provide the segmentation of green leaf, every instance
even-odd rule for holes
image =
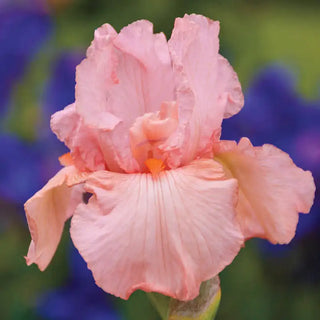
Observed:
[[[221,295],[220,284],[219,277],[217,276],[201,284],[199,296],[193,300],[185,302],[173,299],[162,295],[157,293],[149,293],[148,296],[153,304],[155,306],[163,320],[212,320],[215,316],[219,306]]]

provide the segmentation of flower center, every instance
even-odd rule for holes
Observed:
[[[167,157],[164,145],[166,141],[177,128],[178,126],[178,107],[175,101],[165,102],[161,103],[160,111],[156,112],[147,113],[137,118],[130,128],[130,145],[132,154],[140,166],[141,172],[145,172],[148,170],[152,173],[154,177],[159,175],[158,174],[166,168],[164,161],[159,159],[166,159]]]
[[[152,158],[148,158],[145,162],[146,167],[147,167],[151,174],[152,174],[153,178],[157,178],[162,171],[165,170],[165,166],[164,162],[160,159]]]

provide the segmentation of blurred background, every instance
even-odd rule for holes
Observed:
[[[22,204],[48,181],[59,169],[58,157],[67,150],[49,130],[50,115],[73,101],[75,66],[82,60],[93,37],[94,30],[105,22],[112,24],[117,30],[138,19],[144,18],[154,22],[155,32],[164,31],[169,39],[175,17],[190,13],[199,13],[221,22],[220,44],[222,54],[227,57],[238,74],[245,93],[245,106],[239,115],[223,122],[223,139],[237,139],[247,135],[255,145],[271,143],[288,152],[298,166],[312,171],[319,191],[320,184],[320,3],[316,0],[239,1],[235,0],[155,0],[117,1],[91,0],[0,0],[0,284],[0,319],[54,319],[61,320],[140,319],[157,320],[158,316],[142,292],[137,292],[126,302],[111,296],[96,287],[89,271],[70,241],[67,224],[62,241],[52,262],[45,272],[40,272],[35,265],[27,267],[24,260],[30,241]],[[311,215],[301,215],[295,239],[288,246],[273,246],[262,240],[250,240],[232,264],[221,273],[222,299],[216,320],[320,319],[320,198],[318,190]]]

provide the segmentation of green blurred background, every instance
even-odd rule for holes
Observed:
[[[320,62],[320,1],[305,1],[211,0],[186,1],[162,0],[110,1],[100,0],[49,0],[45,2],[8,1],[6,6],[12,9],[39,5],[50,20],[52,31],[25,67],[20,77],[15,80],[9,99],[7,110],[1,119],[1,133],[15,134],[24,144],[32,143],[36,140],[39,126],[49,126],[42,118],[43,91],[52,76],[52,67],[56,57],[67,52],[75,52],[83,57],[93,37],[94,30],[107,21],[118,31],[129,23],[142,18],[152,21],[156,32],[164,31],[169,39],[175,18],[186,13],[199,13],[221,22],[220,42],[221,51],[231,62],[238,75],[245,91],[258,72],[270,64],[279,63],[289,68],[297,78],[297,93],[309,101],[319,98]],[[303,277],[295,277],[305,258],[305,251],[318,258],[319,237],[314,237],[315,242],[310,248],[298,239],[286,250],[273,253],[257,240],[250,240],[232,264],[221,273],[222,300],[216,320],[320,319],[320,281],[305,281]],[[67,228],[61,244],[50,266],[43,274],[34,266],[26,267],[24,259],[30,239],[22,211],[22,202],[4,199],[0,203],[0,319],[87,319],[84,315],[75,313],[60,317],[52,315],[50,308],[73,308],[86,300],[80,297],[82,288],[75,286],[74,298],[64,304],[41,305],[44,294],[55,291],[64,299],[66,293],[58,290],[69,290],[72,273],[69,256],[72,249]],[[101,314],[101,319],[159,319],[143,293],[137,292],[126,302],[104,295],[100,290],[97,294],[104,297],[106,308]],[[318,271],[319,276],[320,263],[316,260]],[[1,51],[5,44],[0,42]]]

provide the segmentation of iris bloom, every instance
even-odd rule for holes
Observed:
[[[287,243],[294,237],[299,212],[307,213],[312,205],[315,189],[311,173],[297,168],[287,154],[272,146],[253,147],[246,137],[239,142],[219,140],[222,120],[239,112],[243,105],[243,96],[237,76],[226,59],[219,54],[219,23],[198,15],[187,16],[176,19],[171,38],[167,43],[164,34],[153,34],[151,22],[138,21],[121,30],[119,35],[108,23],[96,30],[94,39],[87,52],[87,56],[76,69],[76,101],[52,116],[51,128],[72,152],[59,158],[64,167],[37,193],[25,205],[27,217],[32,239],[26,259],[28,264],[35,263],[44,271],[52,258],[59,242],[65,221],[72,216],[71,229],[72,240],[91,270],[97,284],[108,292],[125,299],[135,290],[155,291],[182,300],[189,300],[198,296],[200,283],[213,277],[231,263],[246,239],[257,236],[268,239],[273,243]],[[86,204],[82,199],[84,192],[92,195]]]

